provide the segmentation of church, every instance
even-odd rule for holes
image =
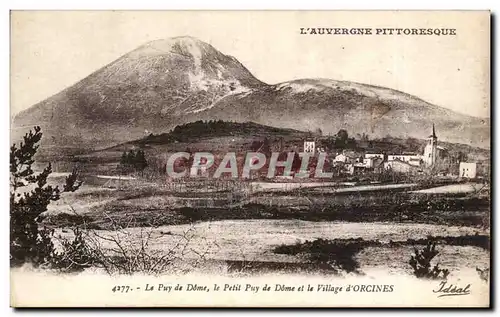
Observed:
[[[430,167],[434,166],[439,159],[445,157],[446,153],[446,149],[442,147],[437,145],[437,139],[434,123],[432,129],[432,133],[427,139],[427,143],[424,149],[423,157],[422,158],[424,163],[426,167]]]
[[[432,129],[432,134],[428,136],[426,144],[424,149],[423,154],[410,153],[402,154],[392,154],[387,156],[387,160],[384,165],[386,169],[396,170],[400,172],[408,172],[422,168],[431,168],[435,167],[437,163],[447,155],[444,147],[438,145],[438,139],[436,133],[434,123]]]

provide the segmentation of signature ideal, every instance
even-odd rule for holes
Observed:
[[[470,290],[471,284],[467,284],[465,287],[461,287],[457,285],[451,284],[447,284],[447,282],[446,281],[442,281],[439,285],[439,289],[435,290],[432,291],[435,293],[439,293],[438,297],[451,296],[469,295],[471,293]]]

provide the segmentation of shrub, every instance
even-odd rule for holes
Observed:
[[[298,243],[294,245],[282,245],[275,248],[274,252],[280,254],[305,255],[311,263],[316,263],[321,268],[339,273],[343,271],[347,273],[360,273],[359,268],[361,267],[355,257],[364,247],[364,243],[363,239],[352,239],[352,241],[332,241],[320,238],[313,241],[307,241],[303,243]]]
[[[72,228],[74,236],[73,240],[65,239],[60,239],[62,251],[54,256],[53,264],[52,266],[57,269],[64,272],[78,272],[90,267],[98,262],[98,254],[87,242],[83,231],[77,227]]]
[[[414,249],[415,254],[411,256],[409,263],[413,269],[413,273],[417,278],[430,279],[446,279],[449,274],[449,269],[440,269],[437,263],[432,268],[431,262],[434,258],[439,253],[436,249],[436,242],[428,241],[426,246],[422,250]]]
[[[180,233],[164,232],[160,231],[156,223],[150,223],[148,227],[139,227],[134,235],[127,226],[123,226],[108,217],[112,229],[107,232],[103,232],[96,230],[84,230],[85,238],[75,254],[79,260],[80,265],[90,263],[94,266],[103,270],[109,275],[120,274],[130,274],[141,273],[149,275],[157,275],[166,273],[183,274],[200,266],[206,259],[206,255],[211,252],[212,246],[204,247],[200,242],[194,243],[197,238],[195,228],[192,226]],[[165,246],[158,247],[158,239],[165,235],[171,243]],[[130,227],[138,228],[131,218],[129,222]]]
[[[486,267],[488,268],[481,269],[478,267],[476,267],[476,271],[478,274],[481,280],[487,283],[489,281],[490,269],[490,268]]]

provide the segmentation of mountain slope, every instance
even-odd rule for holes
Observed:
[[[76,84],[20,113],[14,119],[13,127],[41,125],[45,134],[49,136],[45,141],[61,145],[81,144],[85,146],[103,146],[136,138],[152,128],[163,130],[177,123],[177,116],[182,116],[187,113],[203,111],[213,105],[220,97],[244,91],[264,85],[250,74],[247,69],[234,58],[220,53],[210,45],[190,37],[181,37],[150,42],[123,56],[114,62],[100,69]]]
[[[13,140],[27,130],[20,128],[41,125],[45,135],[43,147],[67,148],[71,151],[84,148],[102,148],[140,138],[151,132],[157,134],[167,131],[179,124],[192,121],[218,119],[244,122],[251,121],[272,126],[305,130],[315,130],[318,126],[325,133],[335,133],[342,128],[347,129],[351,135],[366,132],[372,137],[381,137],[385,136],[426,138],[429,134],[431,125],[435,123],[439,138],[443,140],[485,147],[489,147],[490,124],[488,119],[470,117],[428,103],[416,97],[390,89],[361,84],[323,79],[311,79],[297,80],[276,85],[268,85],[258,80],[240,63],[233,57],[225,55],[206,43],[190,37],[178,37],[148,43],[123,56],[74,85],[18,114],[13,121]]]
[[[352,135],[366,133],[373,138],[387,136],[425,138],[431,133],[432,124],[435,124],[439,139],[451,142],[483,147],[489,147],[489,119],[472,117],[430,104],[416,97],[390,89],[356,83],[322,79],[303,79],[284,83],[249,93],[236,94],[225,98],[218,102],[217,107],[207,110],[203,115],[213,119],[249,121],[280,127],[291,127],[302,130],[314,130],[319,126],[323,132],[333,134],[342,128],[348,130]]]

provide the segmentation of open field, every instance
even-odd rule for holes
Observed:
[[[465,192],[415,192],[415,189],[429,190],[424,185],[414,183],[361,185],[340,183],[273,183],[226,181],[212,182],[200,179],[182,182],[150,182],[132,177],[116,179],[111,177],[88,177],[83,187],[76,192],[65,195],[63,199],[50,206],[46,216],[46,223],[53,226],[68,226],[84,222],[96,229],[109,229],[109,219],[124,225],[133,222],[135,226],[164,225],[177,225],[203,221],[258,219],[295,219],[311,221],[385,222],[408,223],[421,223],[483,227],[488,225],[490,204],[488,199]],[[465,186],[469,188],[484,186],[479,184],[457,184],[446,187]],[[79,219],[75,214],[85,217]]]
[[[184,225],[162,226],[154,228],[128,228],[119,232],[108,230],[95,230],[96,236],[101,237],[102,248],[111,249],[115,246],[107,239],[119,236],[121,240],[139,244],[146,231],[150,235],[149,246],[151,251],[170,251],[184,236],[184,232],[189,232],[192,237],[189,244],[190,252],[186,253],[186,258],[196,259],[198,254],[204,254],[207,259],[231,263],[236,262],[255,262],[282,263],[292,265],[299,263],[309,263],[303,258],[274,252],[275,248],[284,245],[291,245],[317,239],[339,240],[362,239],[374,245],[363,248],[357,256],[361,267],[384,267],[388,265],[387,259],[392,258],[389,268],[393,271],[407,271],[411,268],[407,264],[414,246],[423,244],[418,240],[425,240],[429,235],[456,238],[464,236],[488,235],[488,231],[465,227],[452,227],[439,225],[419,224],[371,223],[318,222],[294,220],[248,220],[242,221],[225,220],[212,222],[200,222],[193,225]],[[460,244],[459,240],[450,239],[451,244],[444,244],[439,247],[441,255],[437,260],[443,265],[462,268],[474,266],[485,267],[489,261],[489,251],[481,247]],[[63,235],[71,236],[71,232],[58,232]]]
[[[468,183],[464,184],[455,184],[436,187],[425,189],[414,191],[415,193],[430,194],[438,194],[461,193],[472,193],[477,191],[481,189],[486,185],[483,184]]]
[[[277,183],[191,180],[183,182],[150,182],[139,177],[87,176],[85,185],[77,191],[69,194],[48,209],[43,224],[54,228],[60,237],[69,237],[73,234],[70,228],[76,225],[91,231],[104,249],[113,249],[109,237],[118,237],[132,248],[148,234],[148,248],[153,252],[166,252],[174,248],[179,239],[185,239],[189,251],[182,257],[187,261],[194,261],[202,253],[204,263],[221,263],[238,271],[313,271],[320,268],[302,255],[276,253],[276,248],[322,239],[330,241],[347,241],[351,239],[363,239],[364,246],[353,256],[362,269],[384,268],[391,272],[410,272],[408,261],[415,245],[424,245],[428,236],[441,237],[437,262],[457,270],[478,267],[487,267],[489,262],[489,248],[483,248],[489,236],[489,200],[475,193],[485,185],[472,183],[441,185],[424,185],[417,183],[379,184],[363,184],[339,182]],[[476,239],[481,239],[483,247],[475,243]],[[189,242],[184,236],[189,232]],[[475,237],[471,243],[467,237]]]

